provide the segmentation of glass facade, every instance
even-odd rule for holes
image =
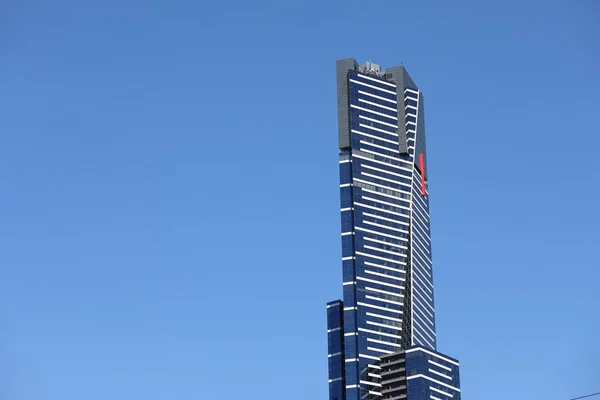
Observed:
[[[328,304],[329,371],[330,399],[356,400],[365,398],[371,393],[377,396],[381,383],[374,372],[381,358],[416,346],[429,351],[436,351],[436,339],[428,191],[423,100],[421,93],[403,67],[389,68],[385,71],[371,62],[360,66],[352,59],[338,60],[338,113],[340,144],[339,166],[340,180],[343,294],[343,299]],[[416,387],[421,378],[412,378],[408,388]]]

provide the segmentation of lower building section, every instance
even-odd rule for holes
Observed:
[[[327,304],[328,361],[329,377],[329,400],[461,400],[459,365],[457,360],[423,346],[414,346],[378,357],[372,357],[365,363],[358,363],[359,359],[348,358],[344,348],[344,304],[340,299]],[[358,384],[345,378],[358,374]],[[359,371],[355,371],[355,365],[366,365]]]

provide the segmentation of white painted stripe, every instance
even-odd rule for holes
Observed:
[[[361,135],[367,137],[386,142],[392,144],[396,145],[398,144],[398,140],[391,140],[382,138],[382,137],[369,134],[360,131],[352,130],[351,131],[352,133]],[[393,135],[395,134],[390,134]]]
[[[382,385],[378,383],[374,382],[364,381],[365,380],[360,380],[359,382],[364,385],[374,386],[378,387],[382,387]]]
[[[397,112],[397,109],[392,107],[384,106],[384,105],[359,98],[358,101],[384,109]]]
[[[418,97],[419,93],[419,92],[409,88],[405,88],[404,92],[407,93],[405,92],[410,92],[416,94]]]
[[[450,368],[441,364],[436,362],[429,359],[428,360],[429,363],[438,367],[446,370],[450,372],[452,371],[452,368]]]
[[[367,278],[361,277],[357,277],[357,280],[373,283],[385,286],[387,286],[399,289],[404,289],[404,287],[402,286],[397,285],[383,282],[378,281]],[[387,310],[389,309],[384,309]]]
[[[353,104],[351,104],[351,108],[352,108],[366,112],[372,113],[372,114],[384,117],[398,121],[396,116],[391,116],[391,115],[379,112],[366,108],[361,107]]]
[[[383,181],[384,181],[408,187],[411,187],[411,184],[407,183],[397,180],[387,178],[365,172],[362,172],[361,175],[369,177],[379,179]],[[396,191],[398,189],[392,188]]]
[[[408,231],[406,230],[396,228],[387,226],[387,225],[378,224],[373,222],[363,220],[362,222],[366,224],[376,226],[381,228],[399,232],[408,233]]]
[[[352,161],[348,159],[345,160],[343,160],[339,161],[340,164],[344,163],[348,163]]]
[[[356,252],[356,254],[380,260],[402,265],[406,265],[406,262],[395,260],[378,256],[373,255],[371,254],[359,252]]]
[[[366,312],[366,315],[372,317],[380,318],[389,320],[401,323],[402,321],[402,319],[391,317],[385,316],[378,314],[374,313]]]
[[[452,377],[439,372],[430,368],[429,367],[428,371],[433,373],[439,376],[443,377],[452,381]]]
[[[328,358],[329,358],[341,355],[342,353],[340,352],[336,352],[338,353],[328,354]]]
[[[373,246],[366,245],[362,246],[366,249],[370,249],[371,250],[380,252],[392,255],[401,256],[399,257],[407,258],[407,255],[403,253],[401,253],[397,251],[392,251]]]
[[[443,400],[443,399],[436,397],[432,395],[430,395],[430,399],[435,400]]]
[[[376,234],[382,236],[387,237],[398,240],[407,241],[408,239],[395,236],[388,234],[370,230],[365,228],[359,227],[354,228],[358,231],[367,232],[367,233]],[[401,263],[404,265],[406,265],[406,263]]]
[[[381,208],[358,202],[356,202],[353,204],[360,206],[370,209],[385,213],[406,218],[409,218],[409,215],[396,212],[388,210],[388,209]],[[385,242],[383,242],[387,244],[394,245],[393,243]]]
[[[391,148],[379,145],[369,142],[362,140],[360,140],[360,143],[364,145],[367,145],[375,147],[379,149],[388,151],[399,154],[399,151]]]
[[[406,270],[402,269],[400,269],[397,267],[390,267],[377,264],[366,261],[365,260],[364,264],[370,266],[389,270],[402,273],[406,273]]]
[[[378,335],[395,338],[397,339],[401,339],[401,336],[387,333],[378,331],[376,331],[364,328],[358,328],[358,330],[364,332],[373,334]]]
[[[372,130],[378,132],[397,136],[397,133],[388,131],[375,127],[370,126],[365,124],[359,123],[359,126],[363,128]]]
[[[443,394],[451,398],[455,397],[451,394],[430,386],[429,389],[441,394]]]
[[[369,338],[367,338],[367,341],[379,344],[387,345],[393,347],[400,347],[401,345],[397,343],[393,343],[375,339]],[[369,323],[369,321],[366,322]]]
[[[383,89],[379,87],[362,82],[353,79],[349,79],[350,82],[354,83],[367,87],[381,91],[387,93],[391,94],[396,95],[396,92],[391,90]]]
[[[400,221],[396,219],[387,218],[379,215],[373,214],[366,212],[362,212],[363,216],[365,216],[385,221],[391,222],[397,224],[406,226],[410,226],[410,224],[406,222]]]
[[[365,271],[363,272],[370,274],[390,279],[401,281],[406,281],[406,279],[402,277],[400,277],[388,275],[381,273],[365,269]]]
[[[395,100],[390,99],[372,94],[364,91],[358,90],[358,93],[362,95],[368,96],[374,98],[385,101],[395,104],[397,104],[397,101]]]
[[[331,333],[332,332],[341,330],[341,329],[339,326],[338,328],[330,329],[327,330],[327,333]]]
[[[425,348],[412,348],[414,349],[410,349],[406,350],[406,353],[409,353],[417,351],[422,351],[433,356],[443,360],[447,362],[456,366],[459,366],[459,363],[457,362],[442,356],[429,350]]]
[[[374,360],[379,361],[380,359],[379,357],[371,356],[372,355],[359,354],[359,358],[365,358]],[[372,365],[370,365],[368,366],[374,367],[376,367]],[[379,369],[381,369],[380,367]]]
[[[356,303],[359,305],[365,307],[372,308],[376,309],[393,313],[398,313],[402,314],[404,313],[400,310],[396,310],[378,306],[370,304],[359,302]]]
[[[432,382],[436,383],[440,385],[454,390],[458,392],[461,390],[448,384],[429,377],[425,375],[421,374],[417,374],[419,375],[414,375],[406,378],[409,380],[419,378],[423,378]]]
[[[382,204],[399,208],[406,210],[410,210],[410,208],[399,204],[390,203],[379,199],[363,196],[363,199],[375,202]],[[406,203],[409,203],[409,201],[405,199],[397,199]]]
[[[376,239],[366,236],[363,237],[364,240],[372,242],[389,246],[397,247],[404,250],[408,250],[408,247],[404,245],[408,243],[403,242],[403,244],[395,243],[390,242]]]
[[[339,378],[331,379],[330,378],[328,382],[331,383],[342,379],[340,376]]]
[[[392,128],[398,128],[398,125],[393,124],[386,122],[385,122],[372,118],[363,115],[359,115],[359,118],[362,119],[373,122],[381,124],[385,126],[388,126]]]
[[[395,352],[393,351],[385,350],[377,348],[371,347],[367,347],[367,350],[379,352],[387,354],[391,354]]]
[[[373,170],[379,172],[391,175],[410,180],[412,180],[412,174],[401,174],[374,167],[367,164],[362,164],[362,167]],[[406,171],[410,171],[410,169],[396,166],[395,167]]]
[[[373,81],[384,85],[389,86],[395,89],[396,88],[396,84],[389,82],[384,81],[379,79],[373,78],[369,76],[358,73],[357,75],[362,78],[365,79]]]
[[[367,320],[366,323],[369,325],[377,326],[378,327],[388,329],[395,331],[399,331],[401,328],[398,326],[392,326]],[[396,346],[400,346],[396,344],[391,344],[389,345]]]
[[[394,301],[381,298],[373,296],[366,295],[365,298],[370,300],[377,301],[384,303],[386,303],[401,306],[404,304],[401,302]]]

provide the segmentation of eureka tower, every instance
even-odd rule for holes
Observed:
[[[337,60],[337,84],[343,285],[343,299],[327,303],[329,382],[330,400],[398,399],[419,400],[460,400],[459,364],[457,360],[437,352],[433,283],[426,142],[423,96],[403,66],[384,69],[370,61],[360,65],[353,59]]]

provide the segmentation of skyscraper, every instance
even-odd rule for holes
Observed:
[[[437,352],[431,247],[427,161],[423,96],[403,66],[384,69],[370,61],[360,65],[353,59],[337,60],[339,164],[340,174],[343,299],[327,303],[329,382],[330,400],[395,399],[419,400],[424,399],[460,400],[459,364],[456,360]]]

